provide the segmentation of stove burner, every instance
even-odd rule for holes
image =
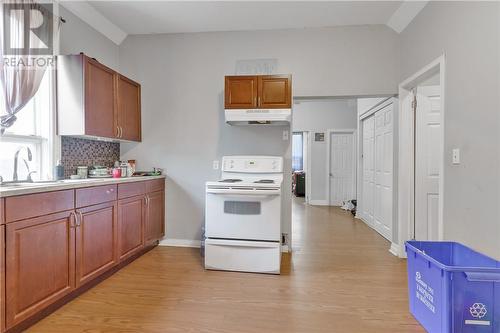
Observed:
[[[240,182],[243,180],[239,179],[222,179],[224,180],[219,180],[219,182],[224,183],[233,183]]]
[[[259,183],[270,184],[274,183],[274,180],[268,179],[261,179],[263,180],[258,180],[253,183]]]

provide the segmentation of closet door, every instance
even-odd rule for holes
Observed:
[[[373,218],[374,228],[388,240],[392,240],[393,200],[393,105],[391,104],[375,113],[375,131],[374,148],[375,154],[374,177]]]
[[[374,186],[374,181],[375,177],[374,172],[374,116],[370,116],[362,121],[363,138],[362,153],[363,176],[362,191],[362,217],[369,225],[373,226],[373,208]]]

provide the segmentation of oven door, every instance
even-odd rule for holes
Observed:
[[[207,188],[206,199],[206,237],[211,238],[247,240],[257,240],[280,241],[281,212],[281,193],[280,189],[265,189],[251,190],[241,189]]]

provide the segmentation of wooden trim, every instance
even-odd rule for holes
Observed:
[[[83,285],[41,311],[6,331],[5,333],[19,333],[24,331],[28,328],[49,315],[70,301],[94,287],[114,274],[135,260],[151,250],[159,244],[155,244],[145,248],[110,269],[101,275]]]

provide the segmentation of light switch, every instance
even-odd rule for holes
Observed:
[[[283,133],[283,141],[288,141],[289,139],[289,132],[288,130],[284,130]]]
[[[460,149],[456,148],[452,149],[452,164],[456,164],[454,165],[460,164]]]
[[[213,168],[214,170],[218,170],[219,168],[219,160],[214,160],[213,163]]]

